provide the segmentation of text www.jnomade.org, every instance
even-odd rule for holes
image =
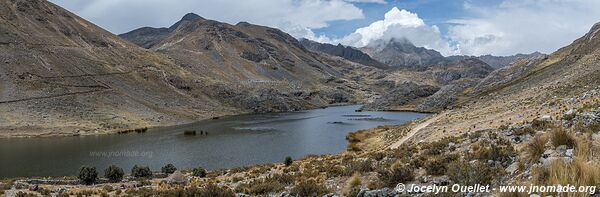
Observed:
[[[153,152],[147,151],[91,151],[90,153],[89,151],[89,156],[94,157],[143,157],[152,158],[153,154]]]

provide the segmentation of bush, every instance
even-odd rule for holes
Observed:
[[[505,172],[503,168],[495,167],[489,165],[482,162],[477,161],[473,162],[469,162],[458,160],[451,163],[448,167],[447,174],[450,179],[456,183],[463,185],[470,185],[479,184],[486,185],[493,184],[497,180],[503,176]]]
[[[329,193],[329,190],[321,184],[318,184],[316,181],[312,180],[308,180],[306,181],[302,181],[298,183],[291,189],[290,194],[305,197],[319,197],[324,195],[325,194]]]
[[[370,159],[366,159],[364,160],[355,160],[351,161],[347,164],[345,169],[343,173],[343,175],[349,176],[352,175],[357,172],[369,172],[373,171],[373,167],[372,162]]]
[[[131,172],[132,176],[136,177],[137,178],[149,178],[152,176],[152,172],[148,166],[140,166],[136,165],[132,168]]]
[[[447,155],[442,155],[434,157],[427,162],[423,164],[426,171],[429,175],[442,175],[446,172],[447,168],[448,165],[452,162],[458,159],[459,156],[456,154],[449,154]]]
[[[168,164],[166,165],[161,168],[161,172],[166,174],[170,174],[174,173],[177,169],[173,164]]]
[[[248,184],[243,184],[238,187],[240,187],[239,191],[256,196],[265,196],[268,194],[281,191],[285,189],[285,185],[273,179],[266,179],[264,180],[257,180],[253,181]]]
[[[405,182],[414,180],[414,176],[413,169],[407,166],[403,165],[398,165],[400,166],[393,166],[390,170],[386,170],[381,172],[379,172],[379,177],[381,181],[385,184],[385,186],[393,188],[394,187],[399,183],[405,183]]]
[[[104,177],[108,179],[112,182],[119,182],[123,179],[124,173],[123,169],[115,165],[110,165],[104,172]]]
[[[192,171],[193,176],[199,177],[201,178],[206,177],[207,173],[205,169],[201,167],[196,167],[198,168],[194,168]]]
[[[210,184],[205,187],[198,190],[193,191],[187,191],[187,196],[202,197],[234,197],[236,196],[234,192],[232,190],[224,188],[218,187],[219,186],[212,184]]]
[[[284,162],[285,166],[289,166],[292,165],[293,161],[293,160],[290,156],[286,156],[288,157],[285,157]]]
[[[98,175],[98,174],[95,167],[83,166],[80,169],[78,178],[85,184],[92,184],[96,182]]]
[[[551,141],[554,146],[557,147],[561,145],[565,145],[569,148],[571,148],[575,147],[576,143],[576,141],[565,129],[559,128],[558,129],[554,129],[554,130],[551,134]]]
[[[508,162],[512,160],[512,157],[516,155],[514,148],[510,144],[506,145],[498,145],[494,143],[493,143],[487,147],[482,147],[476,151],[473,152],[472,157],[475,159],[486,162],[489,160],[498,161],[504,163]]]

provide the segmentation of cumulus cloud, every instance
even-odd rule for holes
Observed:
[[[600,21],[600,1],[592,0],[506,0],[498,5],[485,7],[465,3],[465,9],[474,15],[468,18],[449,21],[454,24],[449,29],[448,37],[454,42],[462,54],[475,55],[493,54],[498,55],[511,55],[517,53],[528,53],[539,51],[546,53],[551,53],[559,48],[569,44],[574,40],[584,35],[594,23]]]
[[[53,2],[64,7],[114,33],[123,33],[142,26],[162,27],[169,26],[178,20],[186,13],[193,12],[206,18],[234,24],[241,21],[245,21],[256,24],[279,28],[297,37],[315,37],[311,29],[327,27],[329,22],[339,20],[347,20],[360,19],[364,17],[362,10],[351,3],[353,2],[372,3],[386,3],[382,0],[250,0],[204,0],[200,1],[194,0],[179,0],[175,1],[153,0],[91,0],[83,1],[61,0],[50,0]]]
[[[339,42],[343,44],[358,47],[363,47],[374,41],[380,40],[401,39],[406,39],[416,45],[431,49],[435,49],[445,55],[450,55],[455,54],[455,52],[448,43],[450,43],[445,39],[444,39],[438,27],[434,25],[430,26],[426,24],[417,14],[406,10],[401,10],[395,7],[386,13],[383,20],[375,21],[368,26],[357,29],[355,32],[339,40],[333,41],[334,42]]]

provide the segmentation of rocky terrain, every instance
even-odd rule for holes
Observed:
[[[394,85],[391,89],[373,102],[365,104],[362,110],[376,110],[380,111],[391,110],[410,111],[433,112],[437,112],[451,106],[457,102],[459,97],[467,97],[470,89],[474,87],[484,78],[493,71],[493,68],[478,59],[467,59],[427,66],[423,66],[419,69],[403,69],[391,71],[389,75],[384,80],[394,81]]]
[[[405,39],[391,39],[389,40],[381,40],[375,41],[364,47],[361,50],[372,57],[373,59],[393,67],[402,68],[420,68],[424,66],[436,64],[445,60],[445,59],[440,53],[434,50],[421,47],[417,47]]]
[[[2,1],[0,47],[3,63],[0,69],[0,113],[8,115],[0,117],[3,131],[21,127],[49,130],[66,125],[77,128],[95,128],[99,116],[106,123],[139,124],[143,120],[155,124],[156,119],[175,122],[185,115],[207,116],[201,110],[220,105],[215,111],[237,113],[239,106],[232,104],[224,105],[208,94],[201,94],[202,86],[189,82],[196,80],[212,89],[236,76],[255,74],[240,71],[246,63],[235,67],[224,61],[221,68],[238,71],[223,76],[223,81],[193,72],[196,65],[207,65],[213,61],[204,56],[217,46],[219,50],[212,50],[235,60],[246,59],[258,63],[268,61],[283,65],[277,69],[293,70],[286,60],[314,65],[315,70],[302,70],[307,73],[322,73],[311,79],[325,79],[324,84],[338,84],[333,86],[305,82],[309,88],[339,87],[342,93],[353,90],[367,100],[381,95],[366,91],[370,87],[397,89],[396,94],[408,97],[432,94],[415,107],[440,109],[439,113],[398,126],[383,126],[348,134],[348,150],[338,155],[307,156],[294,161],[286,159],[284,163],[258,165],[232,169],[210,171],[206,174],[185,170],[176,177],[159,173],[142,176],[127,175],[123,180],[112,182],[106,179],[95,180],[99,184],[83,185],[76,178],[4,180],[0,183],[0,192],[9,195],[42,194],[46,195],[155,196],[361,196],[431,195],[418,192],[412,193],[394,190],[397,184],[402,183],[408,186],[490,184],[493,188],[502,185],[555,185],[600,186],[600,61],[600,24],[595,24],[588,33],[571,44],[547,56],[519,60],[504,68],[496,71],[478,59],[456,61],[447,68],[434,65],[424,70],[406,69],[402,72],[386,72],[338,58],[303,51],[301,45],[276,31],[246,24],[228,25],[202,19],[179,27],[170,35],[154,45],[150,51],[140,49],[53,5],[42,1],[16,1]],[[458,193],[445,193],[449,196],[531,196],[524,193],[477,193],[465,191]],[[579,193],[537,192],[532,196],[598,196],[598,189]],[[268,106],[278,106],[291,98],[279,100],[264,89],[251,92],[260,92]],[[263,38],[267,44],[253,44],[259,37],[249,36],[255,31],[271,36]],[[193,56],[208,62],[204,64],[176,56],[175,51],[182,52],[181,56]],[[448,95],[455,95],[450,108],[440,105]],[[232,102],[236,92],[218,93]],[[340,102],[343,96],[330,96],[322,100]],[[419,87],[422,92],[403,91],[402,87]],[[268,50],[269,45],[290,53],[282,54]],[[257,53],[242,55],[247,47],[255,47]],[[218,39],[234,41],[236,48]],[[294,80],[296,71],[284,75]],[[264,74],[264,79],[278,79],[272,75]],[[188,102],[198,104],[197,108],[189,108]],[[291,53],[298,54],[298,58],[286,56]],[[338,67],[326,66],[344,63]],[[241,33],[223,34],[224,31]],[[36,24],[26,26],[14,24]]]
[[[301,39],[300,42],[303,46],[310,50],[324,53],[335,56],[341,57],[350,61],[351,61],[368,66],[371,66],[382,69],[386,69],[390,67],[389,66],[371,58],[370,56],[357,49],[348,46],[344,46],[340,44],[336,45],[315,42],[307,39]]]

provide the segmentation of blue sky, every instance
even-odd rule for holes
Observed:
[[[447,32],[448,22],[451,19],[464,17],[468,14],[464,10],[463,1],[453,0],[390,0],[385,4],[363,3],[356,3],[355,5],[363,10],[365,18],[348,21],[343,21],[345,20],[331,22],[329,27],[317,29],[313,31],[319,35],[325,35],[333,37],[341,37],[350,34],[357,28],[366,26],[377,20],[383,19],[383,14],[395,7],[416,13],[428,24],[437,25],[443,33]],[[485,1],[485,4],[497,4],[497,0]],[[479,4],[484,4],[480,2]]]
[[[536,51],[550,53],[568,44],[587,33],[593,24],[600,21],[600,0],[594,0],[241,0],[88,0],[84,1],[62,0],[49,0],[116,34],[124,33],[140,27],[167,27],[179,20],[186,13],[193,12],[206,18],[233,24],[242,21],[278,28],[297,38],[307,38],[322,42],[360,47],[366,46],[375,41],[396,38],[405,38],[418,46],[438,50],[444,55],[512,55],[518,53],[531,53]]]

